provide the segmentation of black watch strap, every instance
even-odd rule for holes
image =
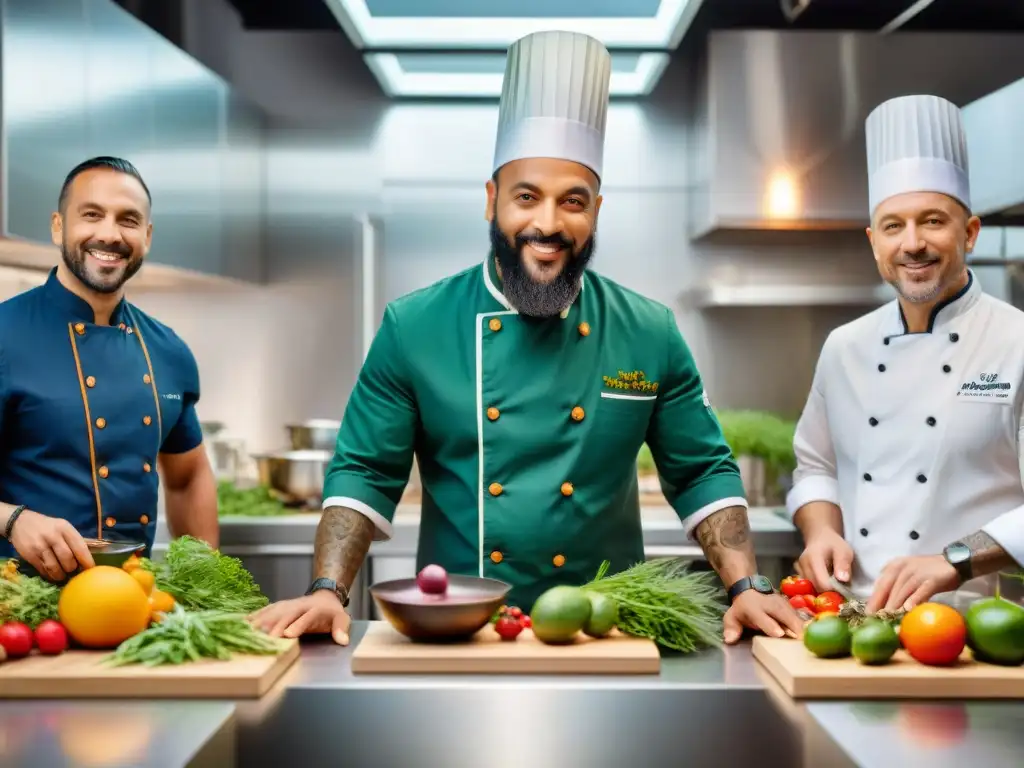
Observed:
[[[758,574],[739,579],[728,588],[728,596],[731,601],[744,592],[752,589],[763,594],[773,594],[775,591],[771,581],[765,576]]]
[[[348,590],[342,585],[338,584],[335,580],[327,578],[317,578],[312,583],[306,593],[308,595],[320,590],[328,590],[333,592],[341,602],[343,607],[348,607],[350,600],[350,596]]]
[[[12,534],[14,525],[17,519],[26,508],[24,505],[18,505],[11,513],[5,526],[3,534],[3,538],[9,540]]]

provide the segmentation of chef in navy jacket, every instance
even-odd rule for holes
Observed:
[[[200,392],[197,365],[187,345],[170,329],[124,299],[125,285],[142,265],[152,240],[151,195],[136,168],[120,158],[98,157],[80,164],[68,174],[51,221],[52,238],[63,256],[44,284],[0,303],[0,558],[17,557],[54,581],[94,563],[83,538],[138,541],[151,550],[155,531],[159,478],[163,478],[168,528],[173,536],[190,534],[218,547],[216,483],[205,451],[195,407]]]

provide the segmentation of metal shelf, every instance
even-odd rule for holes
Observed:
[[[699,308],[731,307],[816,306],[878,306],[892,299],[895,295],[887,284],[868,286],[779,285],[741,285],[713,284],[693,288],[683,293],[683,300],[687,305]]]

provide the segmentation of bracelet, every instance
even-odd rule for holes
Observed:
[[[15,522],[20,515],[26,508],[24,505],[18,505],[12,512],[6,524],[4,532],[4,538],[10,540]]]

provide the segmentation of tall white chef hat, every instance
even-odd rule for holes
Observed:
[[[494,172],[507,163],[518,159],[546,157],[572,161],[585,165],[601,178],[611,70],[610,54],[601,42],[583,34],[561,31],[547,31],[527,35],[509,47],[499,108],[498,130],[493,165]]]
[[[952,196],[970,210],[969,172],[967,144],[960,110],[952,103],[940,97],[929,95],[915,95],[894,98],[883,103],[871,112],[866,121],[867,158],[869,175],[869,201],[872,214],[881,202],[894,195],[910,192],[937,192]]]

